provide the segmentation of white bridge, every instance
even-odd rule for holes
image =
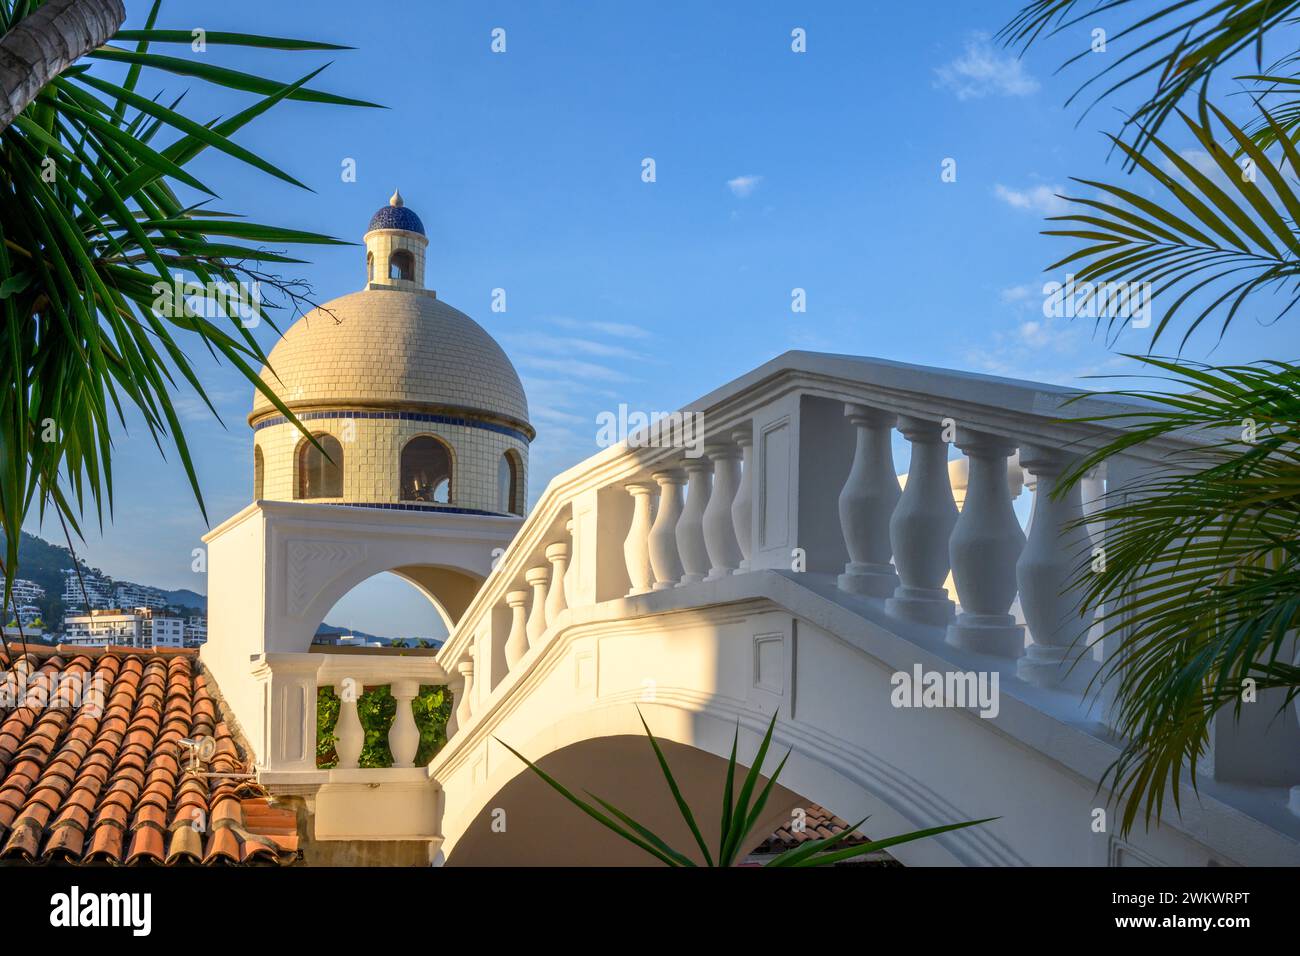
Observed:
[[[415,515],[292,503],[254,504],[209,535],[213,627],[246,632],[249,642],[232,650],[213,641],[203,652],[257,757],[261,780],[276,791],[307,797],[318,841],[423,841],[450,865],[641,862],[647,859],[563,802],[500,743],[509,743],[574,790],[603,796],[688,852],[692,847],[641,730],[644,714],[703,824],[716,823],[723,768],[738,726],[742,762],[749,762],[773,713],[778,716],[768,770],[792,751],[755,843],[801,807],[818,803],[875,836],[989,816],[998,820],[894,849],[905,864],[1014,865],[1300,865],[1300,818],[1287,801],[1300,779],[1300,737],[1295,714],[1266,692],[1234,722],[1217,721],[1197,792],[1184,785],[1181,817],[1167,801],[1163,824],[1120,838],[1117,811],[1098,783],[1120,750],[1107,725],[1107,701],[1083,692],[1107,648],[1087,647],[1066,581],[1106,532],[1098,524],[1063,531],[1094,502],[1177,449],[1172,441],[1137,448],[1066,496],[1051,497],[1063,468],[1112,433],[1099,425],[1060,421],[1117,409],[1118,400],[1097,397],[1062,408],[1067,389],[876,360],[795,352],[780,357],[684,408],[703,414],[708,442],[701,457],[677,447],[612,447],[555,478],[524,522],[503,518],[497,531],[464,533],[453,515]],[[433,596],[454,628],[438,654],[309,653],[310,631],[336,597],[377,570],[397,569]],[[394,768],[355,769],[361,732],[354,701],[341,703],[337,770],[315,769],[315,688],[348,681],[392,685],[400,710],[391,735]],[[418,740],[408,702],[420,684],[450,683],[457,701],[447,743],[428,766],[410,766]],[[936,707],[900,707],[897,674],[968,674],[997,696]],[[264,564],[217,572],[222,550],[251,535],[263,540]],[[894,428],[911,444],[911,464],[901,490],[891,450]],[[1033,498],[1027,538],[1013,504],[1023,487]],[[947,429],[965,457],[948,462]],[[398,542],[393,551],[366,548],[375,539]]]

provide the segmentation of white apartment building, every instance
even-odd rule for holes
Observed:
[[[186,647],[199,647],[206,643],[207,637],[207,620],[205,616],[189,616],[185,623],[183,640]]]
[[[32,581],[24,579],[15,579],[12,588],[12,599],[14,604],[20,607],[28,605],[34,605],[45,596],[46,592],[42,586]]]
[[[141,647],[144,616],[135,612],[126,612],[116,609],[91,609],[89,613],[65,615],[63,643],[79,646],[101,646],[109,644],[121,646]]]
[[[64,576],[63,603],[68,608],[86,609],[89,601],[89,609],[109,609],[114,607],[113,583],[94,569],[83,568],[79,576],[77,569],[66,569],[62,572]]]

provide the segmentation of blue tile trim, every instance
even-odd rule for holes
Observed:
[[[484,516],[521,517],[505,513],[452,506],[443,504],[411,503],[402,502],[398,503],[373,503],[326,501],[311,499],[294,499],[304,503],[323,504],[342,507],[354,507],[390,510],[432,512]]]
[[[491,431],[513,437],[527,444],[531,441],[524,432],[511,427],[464,417],[429,413],[402,412],[398,411],[325,410],[300,413],[298,417],[300,421],[331,419],[373,420],[377,419],[410,421],[422,423],[454,425]],[[287,419],[280,414],[258,422],[253,427],[253,431],[288,423]]]

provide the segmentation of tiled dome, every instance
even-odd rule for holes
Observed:
[[[418,215],[404,205],[400,192],[395,192],[388,205],[383,206],[371,217],[367,232],[382,229],[399,229],[425,235],[424,227]]]
[[[519,377],[502,348],[475,320],[427,293],[372,288],[340,297],[313,311],[291,325],[269,355],[271,372],[264,367],[262,377],[290,408],[374,406],[423,410],[431,406],[481,413],[520,426],[529,433],[527,401]],[[259,392],[255,392],[252,418],[273,411],[273,405]]]

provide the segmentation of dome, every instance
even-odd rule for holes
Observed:
[[[388,204],[380,208],[371,218],[367,231],[386,229],[398,229],[425,235],[423,224],[417,214],[405,206],[399,191],[395,191]]]
[[[356,408],[416,412],[461,412],[517,428],[531,438],[526,397],[515,369],[497,342],[470,317],[426,292],[374,287],[335,299],[295,321],[269,355],[269,368],[262,369],[262,378],[294,412],[326,408]],[[250,423],[275,411],[274,406],[259,392],[255,392]]]

